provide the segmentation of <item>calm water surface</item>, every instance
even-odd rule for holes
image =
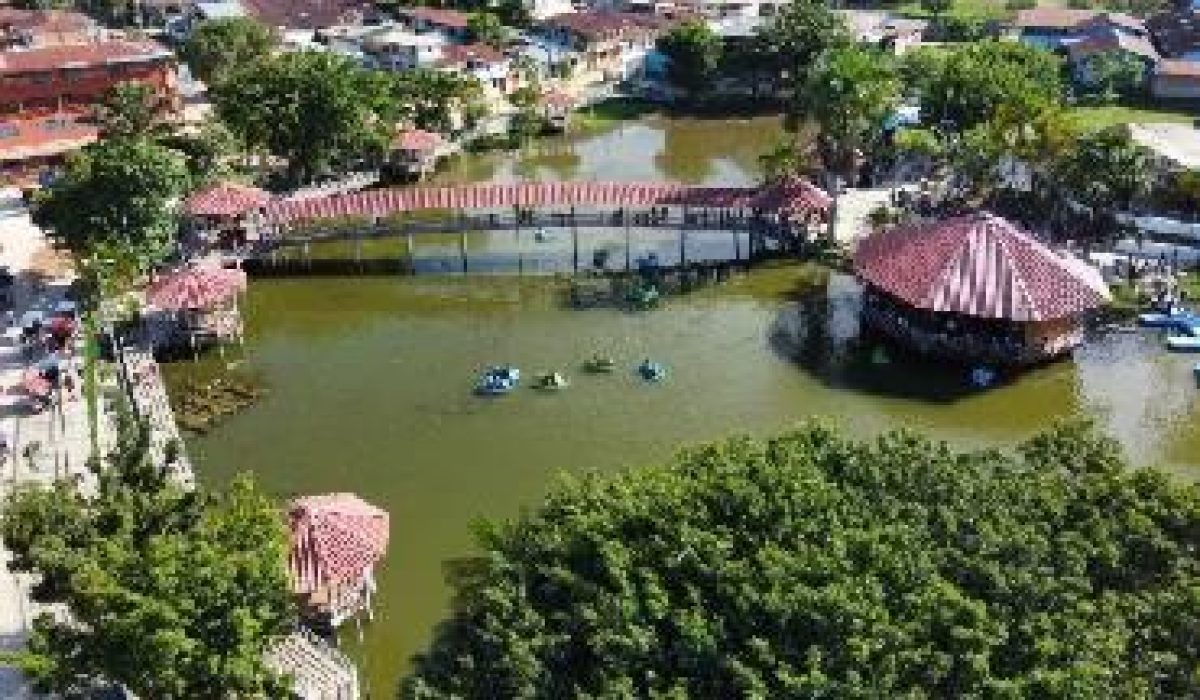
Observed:
[[[247,365],[264,374],[272,390],[263,402],[190,446],[203,478],[220,481],[241,470],[254,470],[266,487],[281,495],[353,490],[392,513],[392,545],[381,575],[377,616],[351,644],[373,698],[391,697],[410,656],[427,644],[432,626],[446,614],[445,563],[472,553],[469,524],[478,517],[508,517],[536,501],[563,471],[622,469],[665,460],[678,446],[738,433],[771,433],[813,416],[826,417],[861,435],[899,426],[919,428],[960,444],[1011,444],[1058,418],[1082,412],[1098,417],[1141,463],[1156,462],[1192,478],[1200,435],[1191,360],[1162,352],[1160,338],[1140,334],[1110,335],[1081,350],[1076,360],[1040,369],[989,393],[963,392],[961,371],[870,362],[870,348],[857,341],[857,289],[852,280],[803,267],[761,272],[729,285],[671,299],[663,308],[647,313],[565,307],[561,285],[547,278],[470,277],[255,280],[247,298]],[[562,139],[531,158],[491,157],[464,162],[446,177],[645,179],[661,177],[690,182],[743,183],[753,178],[756,157],[778,137],[775,122],[669,122],[652,119],[572,142]],[[472,379],[482,366],[507,361],[528,371],[561,369],[573,379],[571,388],[556,395],[523,389],[498,401],[471,396]],[[607,376],[584,375],[577,365],[598,350],[621,360],[622,370]],[[633,377],[633,366],[647,356],[669,366],[669,381],[649,386]],[[794,295],[764,294],[761,287],[805,292]],[[177,378],[192,368],[172,367]]]

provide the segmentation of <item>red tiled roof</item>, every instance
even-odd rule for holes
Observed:
[[[1182,60],[1162,60],[1158,64],[1155,72],[1157,76],[1177,78],[1196,78],[1200,79],[1200,61]]]
[[[92,27],[92,22],[86,15],[76,12],[52,10],[27,10],[5,7],[0,7],[0,29],[7,28],[34,34],[50,33],[83,32]]]
[[[291,541],[289,565],[296,593],[310,593],[326,586],[334,587],[359,581],[382,559],[388,545],[390,530],[388,513],[351,494],[339,493],[295,499],[290,508],[288,516]]]
[[[773,211],[824,210],[829,204],[828,195],[813,186],[787,185],[794,196],[771,194],[775,188],[725,187],[699,187],[665,183],[560,181],[552,182],[479,183],[456,186],[399,188],[364,191],[347,195],[299,200],[274,200],[265,208],[268,220],[276,222],[355,216],[385,216],[399,212],[432,209],[486,209],[575,205],[605,207],[684,206],[769,209]]]
[[[24,50],[12,50],[0,53],[0,74],[15,74],[38,73],[65,68],[112,64],[120,64],[165,59],[171,56],[170,52],[156,44],[145,42],[108,41],[85,44],[50,46]]]
[[[868,284],[918,309],[1027,322],[1071,317],[1101,305],[1108,297],[1100,282],[1087,277],[1082,270],[1006,220],[985,212],[932,223],[903,226],[870,236],[861,242],[853,261],[857,275]]]
[[[556,15],[546,20],[546,24],[558,27],[589,39],[599,39],[617,36],[626,32],[653,32],[662,31],[673,23],[670,19],[649,14],[600,11],[589,11]]]
[[[574,97],[560,90],[548,90],[543,97],[543,102],[548,106],[558,109],[568,110],[574,107],[576,101]]]
[[[185,201],[184,210],[189,214],[195,216],[235,217],[265,206],[271,199],[269,194],[255,187],[228,182],[222,182],[195,193]]]
[[[296,29],[315,29],[335,25],[364,14],[372,8],[372,3],[362,0],[240,0],[250,15],[269,26]]]
[[[0,121],[0,161],[17,162],[35,158],[56,156],[79,149],[98,140],[100,132],[95,125],[84,122],[71,115],[55,115],[49,117]]]
[[[1043,7],[1019,11],[1014,23],[1019,28],[1040,28],[1077,29],[1089,24],[1104,24],[1109,23],[1140,31],[1145,31],[1145,24],[1140,19],[1121,13],[1108,13],[1091,10]]]
[[[1103,34],[1094,34],[1067,45],[1067,50],[1072,59],[1080,59],[1112,51],[1123,51],[1136,54],[1152,61],[1157,61],[1159,56],[1153,45],[1146,38],[1115,32],[1110,32]]]
[[[452,9],[448,9],[428,7],[414,7],[400,9],[398,14],[413,20],[422,20],[432,25],[457,29],[465,29],[468,25],[468,15]]]
[[[393,147],[398,150],[422,152],[435,150],[442,145],[443,139],[439,134],[418,129],[407,129],[400,132],[393,141]]]
[[[497,64],[506,60],[505,55],[494,47],[480,43],[463,45],[455,44],[446,44],[441,51],[441,58],[436,62],[442,65],[462,65],[472,61],[488,64]]]

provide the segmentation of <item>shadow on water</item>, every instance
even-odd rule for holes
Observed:
[[[876,337],[860,326],[861,288],[852,277],[836,273],[828,276],[825,285],[809,287],[797,293],[791,302],[780,307],[772,323],[768,338],[771,349],[779,356],[792,362],[830,388],[869,395],[941,403],[950,403],[980,392],[969,384],[963,368],[932,361],[908,351],[885,338]]]

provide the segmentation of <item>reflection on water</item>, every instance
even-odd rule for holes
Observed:
[[[203,477],[225,479],[237,469],[252,469],[278,494],[352,489],[393,513],[393,546],[380,580],[380,609],[361,646],[353,645],[375,696],[384,697],[446,608],[443,563],[470,553],[468,525],[476,516],[507,517],[542,494],[560,470],[610,470],[662,460],[680,445],[738,433],[774,433],[810,416],[827,417],[862,435],[897,426],[918,428],[959,444],[1011,444],[1056,420],[1083,411],[1098,416],[1140,461],[1160,461],[1191,476],[1196,415],[1189,361],[1163,353],[1156,337],[1116,335],[1096,340],[1074,361],[1039,369],[993,391],[971,391],[962,370],[890,357],[885,363],[857,333],[857,288],[846,276],[829,275],[827,284],[781,299],[742,297],[711,289],[671,299],[658,311],[636,314],[609,308],[575,311],[564,306],[561,285],[550,278],[371,278],[255,281],[248,299],[248,367],[266,375],[273,389],[267,400],[191,445]],[[511,362],[529,371],[561,370],[573,378],[571,389],[551,396],[528,390],[491,402],[471,395],[472,380],[482,366]],[[610,376],[585,375],[578,364],[597,351],[616,356],[624,369]],[[667,364],[671,377],[661,385],[645,385],[632,370],[646,356]],[[191,368],[186,363],[169,371],[175,380]]]
[[[247,297],[247,366],[265,376],[273,389],[266,400],[190,446],[203,479],[225,479],[242,468],[256,471],[265,485],[280,495],[353,490],[393,514],[392,549],[379,577],[379,607],[360,644],[350,640],[371,697],[390,697],[410,655],[422,648],[448,604],[443,565],[471,553],[469,522],[478,517],[509,517],[541,496],[561,470],[615,470],[666,459],[680,445],[733,434],[777,432],[811,416],[827,417],[862,435],[893,427],[918,428],[958,444],[1009,444],[1081,410],[1096,416],[1143,462],[1159,462],[1193,477],[1200,440],[1190,359],[1166,355],[1154,336],[1118,335],[1097,339],[1075,360],[1037,369],[991,391],[969,390],[961,370],[880,353],[860,338],[857,316],[858,289],[850,278],[793,268],[756,273],[725,288],[671,299],[657,312],[631,313],[609,308],[576,311],[564,307],[561,284],[550,278],[450,277],[255,280]],[[571,177],[630,180],[659,178],[740,184],[755,178],[756,156],[776,139],[777,121],[709,122],[652,119],[613,129],[598,136],[562,139],[553,155],[466,157],[441,178]],[[479,400],[470,390],[481,367],[510,362],[530,371],[561,369],[574,379],[569,390],[549,395],[525,389],[496,401]],[[669,381],[649,386],[634,376],[634,365],[647,356],[668,365]],[[599,351],[616,357],[624,370],[611,375],[585,375],[578,364]],[[467,247],[503,251],[502,239],[471,237]],[[174,382],[194,368],[187,364],[167,369]],[[792,292],[762,295],[760,287]],[[458,255],[453,238],[445,257]]]

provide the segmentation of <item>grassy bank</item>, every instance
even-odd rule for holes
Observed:
[[[1073,113],[1084,127],[1091,129],[1099,129],[1116,125],[1135,123],[1157,123],[1164,122],[1188,124],[1200,117],[1200,110],[1192,110],[1185,108],[1175,108],[1147,106],[1104,105],[1106,106],[1083,106],[1074,108]]]

